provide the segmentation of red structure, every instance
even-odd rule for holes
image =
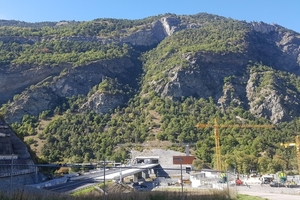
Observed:
[[[173,164],[183,164],[192,165],[194,158],[194,156],[173,156]]]

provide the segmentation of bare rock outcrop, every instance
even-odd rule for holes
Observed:
[[[152,23],[148,29],[141,30],[131,34],[128,36],[121,39],[121,43],[127,43],[134,46],[152,46],[156,45],[168,36],[169,36],[176,32],[177,31],[181,30],[179,26],[178,25],[180,24],[180,20],[176,18],[168,17],[164,17]]]
[[[93,110],[95,113],[102,114],[108,113],[115,108],[124,104],[127,97],[121,94],[112,94],[97,92],[91,96],[86,103],[83,104],[80,109],[81,112],[85,112]]]
[[[272,25],[262,22],[252,22],[251,24],[253,29],[258,32],[264,33],[268,33],[273,32],[277,29],[276,28],[274,25]]]
[[[258,117],[262,117],[270,119],[274,124],[293,119],[298,112],[300,111],[300,107],[299,94],[292,92],[285,86],[283,80],[277,79],[265,86],[260,83],[262,78],[266,72],[262,73],[252,73],[250,76],[246,87],[247,97],[249,101],[250,111],[253,114]]]
[[[47,78],[20,94],[12,103],[8,105],[8,110],[5,116],[6,121],[10,123],[16,122],[20,122],[25,114],[36,116],[42,112],[42,111],[54,109],[58,105],[66,98],[71,97],[74,95],[87,95],[92,88],[92,87],[101,83],[104,77],[116,78],[125,84],[132,84],[132,78],[137,77],[140,72],[137,68],[136,63],[135,64],[131,58],[122,58],[121,59],[117,59],[105,61],[93,62],[87,65],[74,68],[59,68],[63,71],[56,76]],[[107,109],[102,110],[106,110],[113,109],[116,105],[110,105],[111,101],[105,101],[108,105],[100,104]],[[31,77],[35,74],[29,72],[24,75],[23,79]],[[123,101],[115,101],[123,104]],[[123,99],[118,96],[117,99]]]

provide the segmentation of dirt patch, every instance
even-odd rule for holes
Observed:
[[[129,186],[125,184],[111,183],[113,184],[109,184],[106,188],[106,192],[109,194],[123,193],[127,193],[132,192],[135,190]]]
[[[36,142],[35,143],[30,145],[30,149],[39,157],[41,157],[41,150],[43,147],[45,143],[45,140],[39,138],[38,135],[41,135],[44,128],[52,121],[50,120],[40,120],[39,123],[39,128],[36,128],[37,134],[37,135],[26,136],[24,137],[24,141],[32,139]]]
[[[171,146],[172,144],[171,142],[167,141],[161,141],[157,139],[155,140],[150,140],[145,142],[142,146],[146,149],[153,149],[153,148],[157,149],[155,148],[159,149],[163,149],[167,150],[168,146]]]
[[[153,110],[150,110],[149,113],[151,115],[152,121],[153,122],[155,123],[156,127],[152,127],[152,130],[151,130],[154,135],[155,135],[162,130],[159,128],[159,127],[161,123],[160,121],[161,119],[161,115],[157,112]]]
[[[40,139],[39,139],[37,135],[33,136],[26,136],[24,137],[24,141],[32,139],[36,142],[35,143],[30,145],[30,149],[39,157],[41,157],[41,150],[44,145],[45,141]]]

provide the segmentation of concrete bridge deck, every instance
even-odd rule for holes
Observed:
[[[135,175],[141,172],[152,169],[153,168],[158,166],[159,164],[155,163],[157,164],[150,164],[134,165],[129,167],[131,168],[128,169],[120,167],[120,171],[110,174],[106,175],[105,178],[107,180],[119,180],[121,175],[122,178],[129,176]],[[104,180],[104,176],[98,176],[100,177],[95,177],[94,180],[102,181]]]

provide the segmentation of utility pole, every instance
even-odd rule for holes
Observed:
[[[181,176],[180,180],[181,188],[181,199],[184,200],[183,184],[183,179],[182,168],[183,158],[174,158],[173,156],[173,164],[176,162],[177,165],[179,160],[180,162],[180,168]]]
[[[181,192],[182,200],[184,200],[183,186],[183,181],[182,168],[182,158],[180,158],[181,172]]]
[[[122,183],[122,170],[120,165],[120,182],[118,183]]]
[[[104,157],[104,180],[103,184],[104,182],[103,191],[103,200],[107,199],[106,198],[106,197],[105,194],[106,196],[105,192],[106,194],[105,187],[105,176],[106,166],[106,162]]]
[[[228,184],[229,180],[228,182],[229,178],[228,171],[227,170],[227,166],[226,168],[226,172],[227,182],[226,180],[227,184],[227,190],[229,198],[230,199],[231,199],[230,196],[229,183]]]
[[[11,167],[10,180],[10,191],[12,195],[12,184],[13,170],[13,155],[15,154],[11,154]]]

